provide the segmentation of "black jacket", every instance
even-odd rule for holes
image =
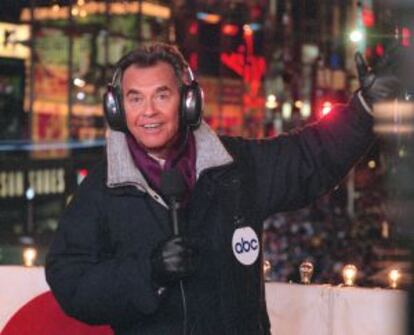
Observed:
[[[257,140],[223,137],[219,140],[204,124],[195,132],[197,153],[197,182],[186,209],[181,212],[181,232],[198,239],[201,261],[195,274],[183,282],[187,315],[186,320],[187,334],[201,335],[218,334],[271,334],[264,296],[261,248],[262,223],[271,213],[302,208],[336,185],[365,151],[373,140],[371,116],[364,110],[356,96],[349,105],[333,111],[320,122],[297,131],[271,139]],[[47,280],[59,303],[69,315],[91,324],[110,324],[117,334],[183,334],[183,298],[179,285],[168,287],[161,295],[150,281],[150,253],[158,243],[171,235],[168,211],[161,198],[137,176],[121,133],[110,135],[108,146],[108,164],[103,162],[84,180],[63,216],[47,258],[46,270]],[[241,257],[252,255],[252,259],[245,261]]]

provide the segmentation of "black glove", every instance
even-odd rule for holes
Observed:
[[[161,286],[163,286],[185,278],[191,275],[195,270],[198,253],[193,240],[191,240],[179,235],[178,236],[174,236],[159,244],[153,251],[151,256],[152,274],[152,278],[155,283]]]
[[[399,58],[398,54],[399,50],[398,46],[393,45],[391,50],[386,53],[377,64],[374,69],[368,67],[361,53],[357,52],[355,55],[355,59],[359,82],[360,82],[360,90],[363,98],[370,108],[376,103],[382,101],[393,100],[402,95],[402,83],[397,73],[399,62]]]

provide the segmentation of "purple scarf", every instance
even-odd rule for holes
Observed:
[[[185,203],[189,196],[195,185],[196,177],[195,165],[196,163],[196,152],[194,134],[189,130],[188,136],[184,135],[180,137],[172,147],[167,156],[163,169],[155,159],[148,155],[144,148],[140,145],[130,133],[127,133],[126,137],[129,150],[133,158],[136,167],[143,173],[151,187],[158,191],[160,190],[161,172],[165,170],[175,167],[180,171],[185,181],[187,188],[186,194],[184,198]],[[184,146],[182,145],[185,140]]]

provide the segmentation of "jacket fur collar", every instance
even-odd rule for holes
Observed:
[[[151,194],[155,193],[148,184],[140,170],[136,167],[130,154],[124,133],[117,131],[109,130],[107,141],[107,160],[108,164],[107,181],[107,186],[111,188],[130,185],[135,186],[142,191],[147,192]],[[198,129],[194,131],[195,142],[196,146],[196,178],[198,178],[203,170],[228,164],[233,162],[233,159],[223,145],[218,137],[212,129],[203,121]]]

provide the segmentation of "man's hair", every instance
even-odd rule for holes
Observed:
[[[179,82],[182,83],[183,77],[187,75],[188,64],[176,46],[159,42],[148,44],[143,44],[120,59],[117,65],[117,73],[119,70],[119,79],[121,81],[122,75],[127,68],[132,65],[135,65],[139,67],[149,67],[155,65],[160,62],[164,62],[170,64],[173,68]]]

